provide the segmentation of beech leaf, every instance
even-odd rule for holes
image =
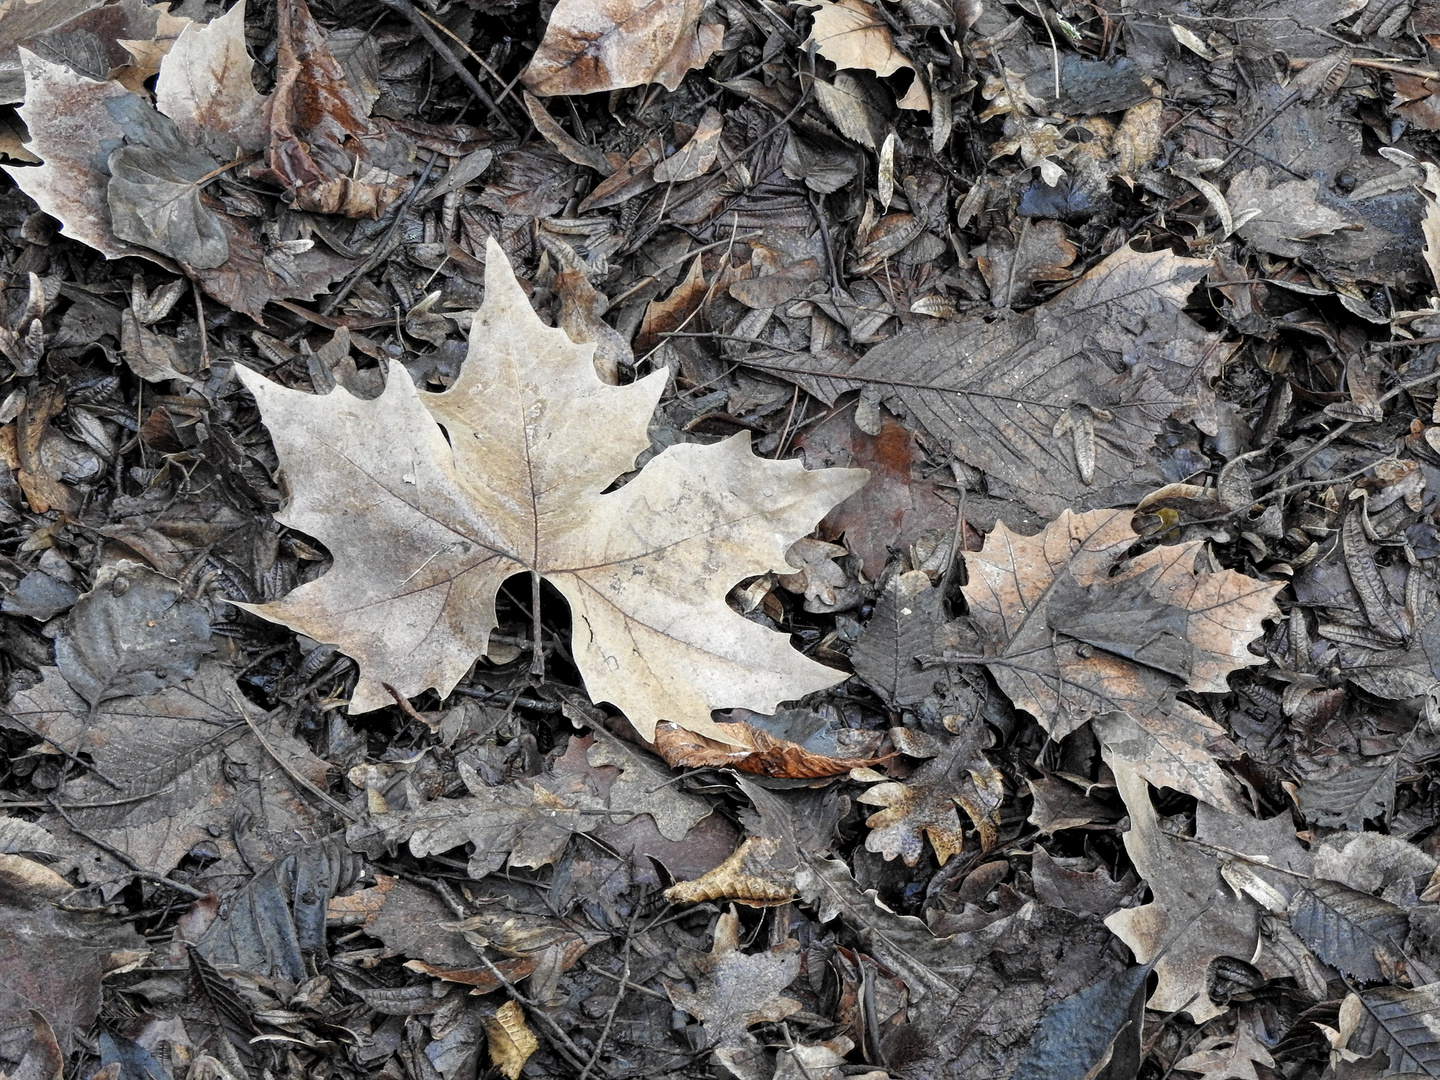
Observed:
[[[367,402],[339,388],[322,397],[285,389],[248,370],[236,369],[260,405],[293,495],[277,519],[329,545],[335,567],[277,602],[248,609],[352,655],[361,671],[350,709],[360,713],[391,703],[384,683],[411,697],[430,687],[446,695],[488,646],[498,589],[508,576],[527,572],[542,575],[569,601],[575,625],[573,654],[591,698],[616,704],[647,739],[662,718],[727,743],[710,710],[734,706],[769,715],[782,702],[834,685],[846,676],[797,654],[785,638],[730,610],[725,595],[740,579],[769,572],[794,573],[785,552],[834,505],[865,482],[864,470],[805,470],[799,462],[763,460],[752,455],[747,432],[713,445],[672,445],[618,490],[606,491],[649,445],[647,423],[666,381],[663,370],[624,387],[607,385],[594,373],[592,344],[578,345],[537,318],[496,242],[488,246],[485,303],[474,316],[467,360],[456,383],[443,393],[420,392],[399,365],[392,366],[383,394]]]

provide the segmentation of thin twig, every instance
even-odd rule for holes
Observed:
[[[470,91],[505,128],[510,135],[519,134],[515,127],[501,110],[497,101],[491,96],[442,39],[436,30],[419,10],[407,0],[381,0],[381,3],[405,17],[420,33]]]
[[[622,951],[622,970],[614,998],[601,1033],[597,1040],[591,1056],[580,1074],[578,1080],[587,1080],[590,1074],[597,1064],[613,1025],[614,1020],[628,984],[630,972],[630,956],[634,927],[639,911],[638,906],[631,918],[627,928]]]
[[[324,802],[354,824],[362,820],[361,816],[338,801],[290,766],[268,741],[249,715],[243,704],[232,689],[230,693],[232,704],[242,719],[268,754],[291,780],[305,790]]]
[[[128,854],[80,828],[71,817],[66,809],[58,800],[52,799],[48,805],[58,813],[72,832],[84,840],[114,857],[136,875],[189,896],[193,899],[204,899],[208,894],[169,877],[143,868]]]

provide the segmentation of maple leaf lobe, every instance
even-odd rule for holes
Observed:
[[[455,384],[441,393],[422,392],[394,366],[379,398],[365,402],[338,388],[323,397],[283,388],[252,372],[237,368],[260,407],[293,493],[277,520],[320,539],[334,555],[333,569],[277,602],[246,608],[350,654],[361,668],[350,711],[363,712],[391,703],[386,684],[411,697],[430,687],[445,696],[485,650],[496,623],[495,596],[506,577],[528,571],[546,577],[569,602],[576,627],[572,652],[591,697],[616,704],[647,739],[661,718],[729,743],[709,712],[725,706],[772,714],[780,703],[836,684],[846,677],[797,653],[783,636],[735,614],[725,601],[730,587],[747,576],[795,572],[785,554],[828,510],[866,482],[864,469],[807,470],[797,461],[772,461],[752,455],[748,431],[714,445],[684,444],[666,448],[618,490],[607,490],[649,445],[647,425],[667,379],[662,370],[624,387],[605,384],[593,369],[593,348],[541,323],[494,241],[488,246],[485,302],[474,316],[466,361]]]

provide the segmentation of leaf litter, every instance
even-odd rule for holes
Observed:
[[[1312,4],[1207,12],[1168,2],[1122,13],[1063,3],[570,3],[150,5],[140,0],[0,2],[0,152],[7,160],[0,304],[0,680],[0,934],[11,962],[0,1002],[0,1067],[9,1075],[752,1077],[1435,1077],[1440,972],[1436,512],[1433,51],[1440,28],[1425,5]]]

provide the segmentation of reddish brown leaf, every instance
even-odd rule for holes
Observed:
[[[409,188],[410,181],[377,165],[373,159],[386,141],[386,132],[370,119],[365,101],[351,86],[303,0],[279,0],[276,84],[269,108],[271,130],[267,162],[271,175],[294,193],[296,208],[355,217],[376,217]]]
[[[844,537],[847,545],[861,558],[864,573],[874,580],[883,572],[890,548],[905,550],[930,528],[953,532],[956,512],[954,505],[941,498],[936,482],[919,474],[922,454],[913,434],[894,418],[884,414],[878,435],[869,435],[856,425],[855,410],[846,407],[797,439],[811,467],[841,465],[868,468],[872,475],[864,487],[832,511],[821,524],[821,533],[830,540]]]
[[[692,262],[686,277],[674,287],[664,300],[652,300],[648,305],[634,344],[635,350],[643,356],[663,342],[662,334],[676,331],[685,326],[691,325],[707,293],[701,257],[697,256]]]
[[[886,755],[834,757],[813,753],[794,743],[771,735],[746,723],[717,723],[731,745],[707,738],[668,722],[661,722],[655,730],[655,749],[670,765],[681,768],[724,767],[780,778],[799,779],[842,775],[853,768],[867,767],[885,760]]]

